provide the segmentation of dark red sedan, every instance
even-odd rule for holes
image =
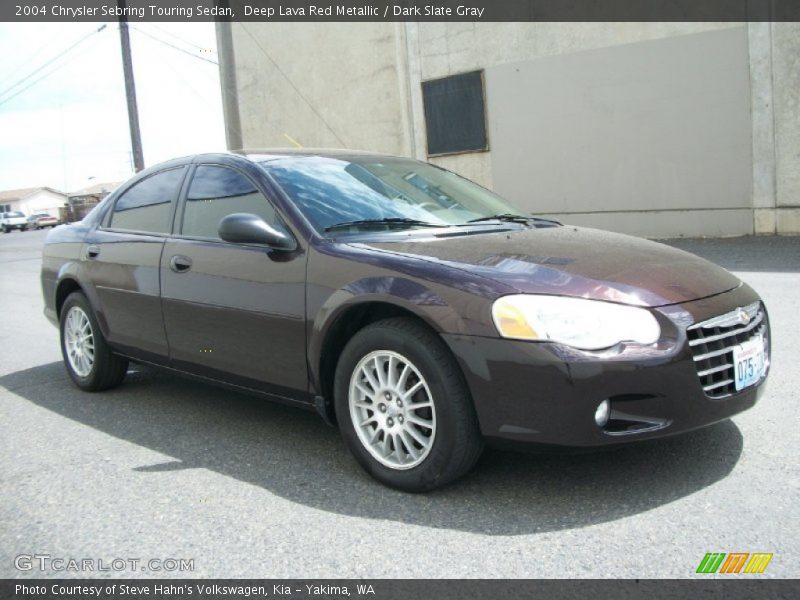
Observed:
[[[316,411],[340,428],[346,444],[363,468],[383,483],[409,491],[433,490],[472,468],[486,442],[501,445],[605,446],[669,435],[709,425],[754,405],[769,371],[770,330],[766,309],[756,292],[727,271],[693,255],[654,242],[559,223],[522,213],[494,193],[441,168],[409,159],[345,151],[252,151],[194,156],[163,163],[138,174],[104,200],[84,221],[50,231],[44,249],[42,281],[47,316],[59,326],[66,369],[77,386],[93,392],[121,384],[130,361],[148,363]]]

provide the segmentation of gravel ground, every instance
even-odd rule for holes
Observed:
[[[81,394],[69,383],[60,360],[56,329],[44,319],[38,279],[43,232],[0,234],[0,577],[82,575],[54,571],[17,571],[13,560],[23,553],[69,558],[194,559],[194,571],[165,573],[139,569],[85,574],[108,576],[295,577],[690,577],[705,552],[774,552],[766,577],[800,576],[800,478],[797,467],[800,342],[800,238],[783,237],[669,241],[732,269],[761,293],[771,312],[773,327],[773,370],[766,395],[754,409],[711,428],[674,438],[601,453],[574,455],[525,455],[488,451],[470,477],[427,496],[390,491],[365,477],[349,457],[336,432],[313,415],[139,367],[119,389],[100,394]]]

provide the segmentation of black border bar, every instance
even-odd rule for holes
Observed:
[[[190,22],[198,21],[287,22],[370,22],[393,21],[433,22],[599,22],[603,21],[634,22],[690,22],[719,21],[723,22],[800,21],[800,0],[225,0],[128,0],[128,20],[133,23],[152,21]],[[117,4],[115,0],[1,0],[0,5],[0,22],[96,22],[117,20]]]
[[[724,600],[752,599],[767,600],[793,600],[800,595],[800,582],[796,580],[780,580],[734,575],[727,579],[714,579],[698,576],[692,579],[650,580],[593,580],[589,579],[503,580],[476,579],[456,580],[439,579],[429,580],[367,580],[279,580],[99,579],[0,580],[0,598],[12,598],[16,600],[146,600],[170,600],[199,599],[208,600],[259,599],[268,598],[278,600],[422,600],[426,599],[449,600],[512,598],[518,599],[571,600],[582,598],[613,598],[617,600],[706,598]]]

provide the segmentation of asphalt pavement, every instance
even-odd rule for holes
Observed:
[[[731,269],[760,292],[770,311],[773,330],[772,372],[766,395],[755,408],[719,425],[678,437],[596,453],[573,455],[534,455],[487,451],[471,475],[440,491],[417,496],[386,489],[364,475],[349,456],[337,433],[315,415],[137,366],[118,390],[88,395],[72,386],[62,365],[56,329],[44,318],[38,277],[44,232],[0,234],[0,577],[111,576],[371,578],[484,577],[538,578],[543,577],[691,577],[706,552],[773,552],[765,577],[800,577],[800,491],[798,418],[800,402],[800,238],[781,237],[670,241]],[[92,559],[95,571],[58,571],[51,559]],[[192,571],[164,570],[180,564],[169,559],[191,561]],[[36,554],[50,559],[25,559]]]

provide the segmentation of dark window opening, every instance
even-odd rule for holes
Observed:
[[[422,87],[427,136],[428,155],[435,155],[473,151],[484,151],[488,149],[486,126],[482,71],[477,71],[424,82]]]

